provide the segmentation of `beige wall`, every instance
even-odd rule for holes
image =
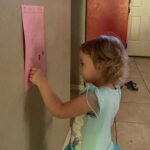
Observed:
[[[47,74],[48,80],[51,84],[58,95],[65,100],[68,100],[70,96],[70,32],[70,10],[71,4],[70,0],[8,0],[1,0],[0,3],[0,72],[0,150],[60,150],[63,144],[67,134],[69,126],[69,120],[63,120],[54,118],[46,111],[45,107],[42,102],[39,92],[36,87],[31,88],[28,93],[25,92],[24,85],[24,66],[23,45],[23,41],[21,15],[21,10],[20,8],[21,4],[43,5],[45,8],[45,49],[47,61]]]
[[[85,12],[86,0],[72,0],[71,3],[71,84],[73,85],[72,87],[74,88],[74,85],[78,85],[80,81],[79,74],[79,48],[82,42],[83,43],[85,39]]]

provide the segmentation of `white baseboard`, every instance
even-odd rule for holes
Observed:
[[[81,91],[84,87],[84,85],[79,84],[81,85],[76,84],[72,84],[71,87],[72,90],[77,90]]]
[[[63,148],[62,150],[64,150],[67,145],[69,142],[71,134],[71,130],[70,128],[66,138],[64,143]]]

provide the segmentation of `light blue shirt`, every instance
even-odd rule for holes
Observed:
[[[81,127],[82,139],[82,150],[113,150],[113,147],[114,145],[111,138],[111,128],[113,124],[115,116],[118,111],[120,103],[121,95],[121,91],[119,86],[116,86],[115,90],[108,87],[97,87],[93,85],[89,84],[84,90],[82,93],[86,93],[87,91],[92,92],[96,95],[100,109],[96,116],[86,115],[85,114],[84,120],[84,124],[82,128]]]

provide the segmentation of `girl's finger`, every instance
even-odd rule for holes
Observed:
[[[30,78],[29,79],[32,83],[32,78]]]
[[[29,73],[29,76],[34,76],[34,73]]]
[[[30,76],[29,75],[29,79],[32,79],[34,77]]]
[[[31,68],[31,71],[35,71],[39,70],[39,68]]]
[[[30,71],[29,75],[30,74],[35,74],[37,72],[33,71]]]
[[[29,74],[29,77],[34,77],[34,74]]]
[[[29,76],[29,79],[32,79],[33,77],[34,76]]]
[[[36,70],[30,70],[30,73],[34,73],[38,71]]]

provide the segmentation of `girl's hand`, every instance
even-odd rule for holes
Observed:
[[[42,69],[36,68],[32,68],[29,74],[29,80],[34,84],[38,86],[40,86],[40,85],[44,80],[45,82],[45,78],[41,70]]]

